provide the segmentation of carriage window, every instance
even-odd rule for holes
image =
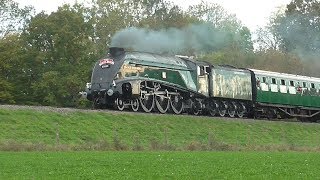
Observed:
[[[290,81],[290,86],[294,86],[294,82],[292,81]]]
[[[274,78],[272,78],[272,84],[276,84],[276,79]]]
[[[281,85],[285,85],[285,80],[281,79]]]
[[[305,89],[306,85],[306,82],[303,82],[303,86]]]
[[[266,83],[266,77],[263,77],[262,80],[263,83]]]
[[[315,89],[315,84],[313,83],[311,83],[311,88]]]

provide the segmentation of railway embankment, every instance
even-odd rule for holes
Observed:
[[[169,115],[125,112],[121,112],[106,110],[97,111],[65,108],[0,105],[0,151],[81,151],[85,150],[104,151],[157,151],[161,150],[176,151],[291,151],[320,151],[320,124],[311,123],[274,121],[209,117],[202,116],[198,117],[185,115]]]

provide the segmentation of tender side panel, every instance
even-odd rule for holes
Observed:
[[[229,98],[241,100],[252,100],[252,92],[251,75],[250,71],[240,69],[230,68],[219,67],[216,67],[212,68],[212,95],[215,97],[225,98]]]
[[[315,108],[320,108],[320,82],[317,78],[313,78],[280,73],[277,74],[273,72],[267,73],[269,72],[255,71],[257,84],[257,102],[263,103],[274,104],[278,104],[291,106],[295,106]]]
[[[202,75],[204,76],[199,76],[198,79],[199,88],[198,92],[207,96],[210,94],[208,92],[209,86],[208,80],[209,81],[208,75]]]

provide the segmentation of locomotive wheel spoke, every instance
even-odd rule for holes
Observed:
[[[176,114],[181,114],[183,110],[183,103],[182,99],[180,95],[171,95],[170,98],[170,103],[172,111]]]
[[[228,115],[233,118],[234,116],[235,118],[236,109],[235,111],[236,108],[232,102],[231,101],[228,105]]]
[[[163,114],[167,112],[170,106],[170,102],[169,98],[162,95],[157,95],[159,96],[155,96],[155,101],[157,109],[160,113],[164,113]]]
[[[198,116],[200,114],[200,110],[192,109],[192,114],[196,116]]]
[[[115,103],[115,105],[118,110],[123,111],[125,107],[124,102],[122,98],[116,98]]]
[[[209,103],[209,112],[211,116],[215,116],[217,114],[218,108],[218,104],[214,101],[213,101]]]
[[[154,95],[150,95],[150,94],[148,95],[144,95],[144,96],[139,98],[140,103],[141,107],[143,110],[143,111],[148,113],[152,111],[154,107],[155,102],[154,101]]]
[[[137,112],[139,109],[139,100],[138,99],[135,99],[131,100],[131,109],[135,112]]]
[[[192,107],[189,112],[191,114],[196,116],[200,114],[200,110],[197,105],[199,105],[195,103],[198,103],[196,101],[192,103]]]
[[[215,109],[210,109],[209,112],[210,116],[214,117],[217,113],[217,110]]]
[[[99,109],[100,107],[100,103],[99,98],[96,98],[93,100],[92,109]]]
[[[243,117],[245,113],[245,106],[241,103],[239,104],[237,104],[236,112],[237,116],[237,117],[242,118],[243,118]]]
[[[237,111],[236,115],[237,113],[237,117],[242,118],[243,118],[244,114],[244,112],[242,111]]]
[[[226,115],[227,108],[225,107],[227,107],[225,102],[221,102],[219,106],[219,110],[218,108],[219,114],[222,118],[223,117]]]

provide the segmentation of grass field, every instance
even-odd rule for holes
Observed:
[[[171,115],[118,113],[112,112],[63,112],[39,111],[22,109],[18,110],[0,109],[0,150],[6,151],[17,150],[27,151],[30,150],[54,150],[55,146],[65,150],[166,150],[237,150],[241,149],[256,150],[314,150],[318,151],[320,144],[320,125],[313,123],[282,122],[251,120],[223,119],[208,117],[177,116]]]
[[[318,179],[320,175],[318,168],[320,165],[320,158],[319,154],[313,153],[303,153],[287,152],[277,153],[255,152],[50,152],[26,153],[0,152],[0,169],[1,167],[0,179],[100,179]]]
[[[178,116],[170,115],[121,113],[108,111],[104,112],[88,111],[90,112],[66,111],[62,109],[46,110],[16,109],[0,108],[0,179],[141,179],[316,179],[320,177],[318,169],[320,165],[320,125],[307,123],[228,119],[223,119],[206,117]],[[131,150],[139,150],[137,153]]]

